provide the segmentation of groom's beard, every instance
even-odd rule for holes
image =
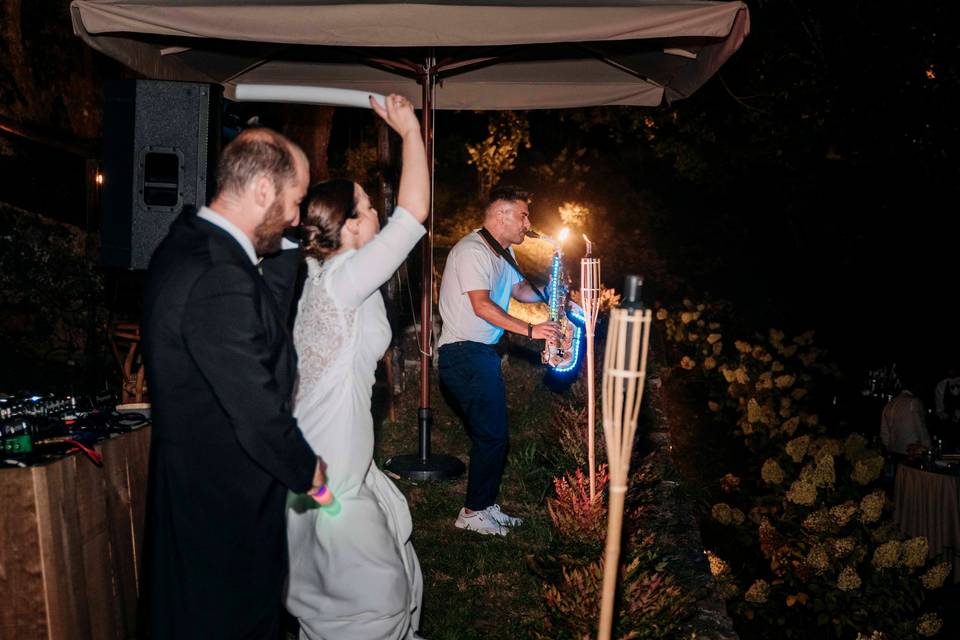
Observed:
[[[282,237],[287,225],[283,217],[282,204],[278,197],[268,209],[262,221],[254,230],[254,247],[258,257],[275,253],[281,249]]]

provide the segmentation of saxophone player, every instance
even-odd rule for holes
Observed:
[[[530,227],[528,202],[531,194],[514,186],[500,186],[492,190],[485,207],[483,227],[463,237],[452,249],[445,264],[439,295],[439,310],[443,322],[439,345],[439,378],[460,406],[472,444],[465,502],[455,521],[455,527],[487,535],[506,535],[510,527],[520,526],[521,519],[504,513],[496,502],[507,455],[508,441],[507,409],[500,359],[493,348],[505,330],[539,340],[559,340],[560,324],[548,321],[533,325],[507,314],[510,297],[523,302],[540,301],[539,293],[518,271],[512,246],[523,242]]]

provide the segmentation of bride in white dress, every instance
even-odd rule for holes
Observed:
[[[294,340],[300,360],[294,412],[309,444],[326,459],[328,486],[342,507],[336,516],[318,508],[310,497],[290,495],[287,511],[290,571],[285,605],[300,621],[301,637],[313,640],[380,640],[417,638],[422,590],[422,574],[410,540],[412,521],[405,498],[372,460],[374,444],[371,398],[377,364],[389,345],[391,333],[379,287],[388,280],[422,236],[429,203],[427,163],[417,117],[409,100],[390,94],[383,109],[371,98],[373,109],[403,138],[403,162],[396,210],[382,230],[366,192],[357,184],[343,180],[314,184],[303,199],[301,221],[308,272],[294,327]]]

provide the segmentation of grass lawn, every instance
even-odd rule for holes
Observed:
[[[499,501],[506,512],[523,518],[525,523],[505,537],[483,536],[454,528],[453,523],[465,496],[466,476],[444,483],[395,480],[410,503],[414,523],[413,542],[423,568],[424,588],[421,634],[432,640],[524,638],[531,623],[543,616],[542,581],[531,569],[531,561],[551,546],[554,534],[544,501],[552,492],[552,480],[563,462],[549,439],[554,395],[543,382],[543,369],[512,355],[504,368],[510,423],[511,446]],[[383,422],[377,432],[376,460],[380,465],[392,455],[417,451],[418,378],[408,372],[407,390],[398,407],[398,422]],[[434,414],[432,451],[456,456],[467,463],[470,444],[463,425],[443,399],[435,370],[432,374]]]
[[[465,495],[466,477],[444,483],[396,481],[410,503],[414,525],[413,539],[424,573],[424,597],[420,634],[431,640],[544,638],[578,638],[593,636],[599,607],[599,587],[581,598],[582,586],[564,588],[563,571],[586,568],[603,556],[603,540],[586,542],[558,534],[547,511],[547,499],[555,497],[553,479],[574,471],[579,465],[571,451],[570,430],[565,430],[567,445],[562,446],[560,429],[554,415],[559,404],[581,408],[583,400],[570,403],[570,390],[553,391],[544,382],[544,369],[539,363],[538,343],[514,337],[504,369],[510,424],[511,446],[499,501],[506,512],[524,518],[524,524],[503,538],[458,530],[452,525]],[[693,510],[690,491],[679,480],[666,449],[651,446],[648,437],[658,422],[665,428],[656,390],[647,390],[634,452],[621,561],[637,560],[640,566],[630,585],[631,601],[620,604],[622,629],[615,630],[614,638],[633,632],[636,639],[729,637],[715,632],[724,607],[715,600]],[[418,396],[414,371],[393,422],[384,422],[378,427],[375,457],[379,465],[392,455],[416,452]],[[432,377],[434,413],[432,451],[454,455],[467,463],[470,442],[460,421],[442,397],[435,372]],[[556,603],[551,609],[543,595],[547,585],[559,586],[573,614],[558,614]],[[598,462],[605,462],[598,408]],[[576,458],[586,459],[586,444],[574,447]],[[585,622],[568,626],[565,621],[577,616]],[[581,424],[562,412],[568,422]]]

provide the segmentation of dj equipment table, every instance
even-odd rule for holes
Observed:
[[[79,453],[27,468],[0,468],[0,637],[21,640],[123,639],[134,635],[137,606],[139,560],[143,539],[150,428],[146,426],[102,441],[94,446],[104,459],[101,468]]]

